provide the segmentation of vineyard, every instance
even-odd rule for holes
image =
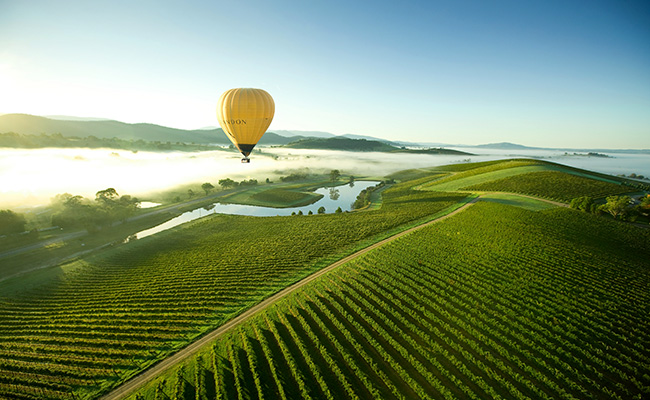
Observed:
[[[557,171],[542,171],[538,172],[530,172],[466,187],[462,190],[477,191],[503,191],[538,196],[568,203],[574,198],[581,196],[588,196],[594,198],[599,198],[631,191],[628,187],[612,183],[587,178]]]
[[[388,244],[340,267],[267,309],[133,395],[133,399],[293,398],[640,398],[650,395],[650,300],[650,231],[510,193],[491,194],[457,215]],[[402,181],[381,191],[381,208],[362,212],[288,217],[252,217],[215,214],[56,268],[46,269],[0,283],[0,398],[31,399],[95,398],[268,297],[342,257],[407,228],[433,219],[469,201],[468,193],[442,191],[487,186],[481,190],[516,192],[561,199],[573,192],[603,193],[624,188],[605,177],[536,160],[508,160],[403,171],[389,178]],[[251,191],[267,200],[289,201],[292,194],[265,191]]]
[[[650,396],[650,292],[650,233],[646,230],[562,208],[534,212],[495,203],[478,203],[460,214],[409,235],[360,257],[287,297],[224,336],[205,351],[132,395],[130,399],[276,399],[365,398],[527,399],[550,398],[635,399]]]
[[[520,160],[493,161],[470,164],[460,164],[435,168],[435,172],[448,172],[452,174],[422,185],[418,189],[440,191],[501,191],[525,194],[566,202],[570,202],[573,198],[581,196],[600,197],[634,191],[628,186],[623,185],[624,180],[557,164],[538,160]]]
[[[339,258],[403,228],[432,218],[434,214],[461,202],[466,195],[412,191],[406,182],[386,190],[383,207],[376,211],[296,217],[255,217],[215,215],[116,248],[99,255],[53,269],[44,270],[23,278],[6,281],[0,285],[0,397],[27,399],[93,397],[138,372],[279,290]]]

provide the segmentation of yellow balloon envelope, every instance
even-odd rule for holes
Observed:
[[[271,96],[265,90],[250,88],[237,88],[226,91],[221,95],[217,108],[217,117],[220,125],[229,138],[244,156],[243,162],[248,162],[248,156],[270,125],[274,115],[275,105]]]

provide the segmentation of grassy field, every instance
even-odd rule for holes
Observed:
[[[309,192],[303,192],[278,188],[261,191],[249,197],[250,199],[260,203],[251,205],[256,205],[276,207],[297,207],[312,204],[324,196]]]
[[[389,244],[341,267],[262,313],[140,391],[134,398],[430,398],[635,398],[650,394],[650,325],[645,315],[650,312],[649,231],[522,196],[492,193],[458,215]],[[256,217],[213,215],[77,261],[0,283],[0,397],[29,399],[94,398],[276,292],[351,252],[397,232],[431,219],[466,202],[468,193],[441,192],[439,185],[496,184],[501,180],[559,171],[556,166],[534,160],[511,160],[411,170],[393,176],[401,182],[381,191],[382,207],[361,212],[293,217]],[[555,187],[537,179],[527,190],[548,198]],[[585,171],[553,175],[561,181],[590,175]],[[269,189],[259,187],[246,195],[252,197]]]
[[[630,399],[650,395],[650,323],[645,315],[650,311],[649,231],[562,208],[535,212],[501,204],[483,202],[454,217],[400,239],[346,265],[282,301],[234,331],[196,357],[141,390],[137,395],[150,400],[163,393],[172,398],[313,398],[512,398],[557,398]]]

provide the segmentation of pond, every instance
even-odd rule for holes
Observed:
[[[354,202],[361,191],[369,187],[377,185],[380,181],[356,181],[349,184],[332,187],[327,187],[319,188],[313,192],[324,195],[321,199],[314,203],[306,206],[283,208],[264,207],[238,204],[227,204],[215,203],[209,206],[200,208],[186,212],[164,223],[149,229],[141,231],[131,237],[139,239],[143,238],[193,220],[215,213],[241,215],[266,217],[264,216],[288,216],[301,211],[304,214],[308,214],[311,210],[313,214],[317,214],[319,208],[324,207],[326,213],[334,213],[339,206],[342,211],[350,211]]]

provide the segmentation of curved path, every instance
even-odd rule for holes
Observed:
[[[202,347],[239,325],[255,314],[265,309],[277,301],[285,297],[291,293],[345,263],[387,243],[404,236],[414,231],[450,217],[464,210],[478,201],[480,197],[476,197],[457,209],[445,215],[425,223],[406,230],[378,242],[354,253],[316,272],[271,296],[192,343],[176,353],[166,358],[122,384],[100,398],[100,400],[115,400],[124,398],[168,369],[199,351]]]

